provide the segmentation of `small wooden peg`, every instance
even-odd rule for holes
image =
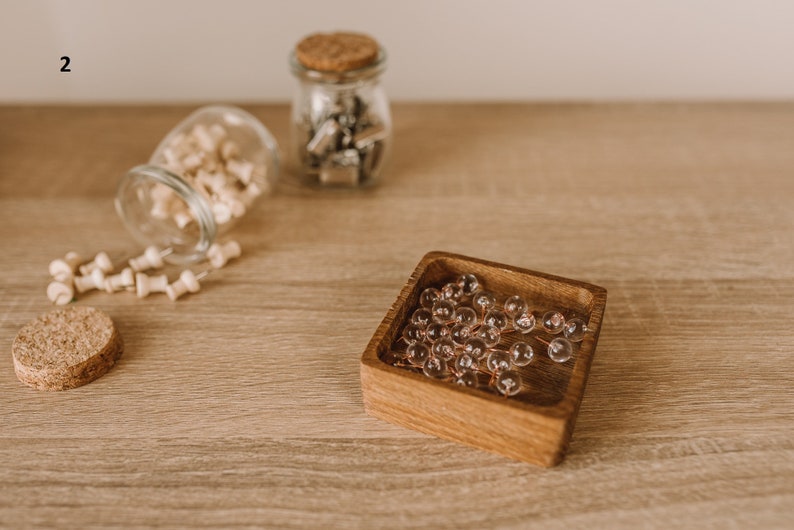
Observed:
[[[166,292],[168,285],[168,279],[165,274],[154,276],[149,276],[142,272],[140,272],[135,274],[135,281],[136,293],[139,298],[143,298],[154,292]]]
[[[52,281],[47,288],[47,297],[56,305],[66,305],[74,299],[74,290],[71,285],[58,281]]]
[[[79,267],[80,272],[84,277],[90,274],[95,270],[100,270],[105,274],[112,272],[114,268],[112,262],[106,252],[102,251],[95,256],[94,260]]]
[[[198,274],[194,274],[191,270],[187,269],[182,271],[178,280],[168,286],[166,290],[166,293],[171,300],[175,301],[187,292],[194,293],[198,292],[200,289],[200,285],[199,281],[208,275],[210,271],[204,271]]]
[[[210,263],[213,268],[218,269],[226,265],[229,260],[237,258],[241,256],[241,247],[236,241],[232,240],[222,244],[214,243],[207,252],[207,256]]]
[[[70,251],[64,257],[52,261],[49,265],[49,273],[54,279],[60,282],[68,283],[72,281],[77,271],[82,259],[77,253]]]
[[[170,254],[174,250],[168,249],[161,250],[155,246],[150,246],[145,249],[144,254],[129,260],[130,269],[131,267],[134,272],[141,272],[152,269],[157,269],[162,268],[164,264],[162,258]]]
[[[97,268],[92,270],[90,274],[81,276],[76,276],[74,279],[74,284],[78,293],[82,293],[94,289],[100,289],[104,288],[105,273],[101,269]]]
[[[134,286],[135,282],[135,278],[133,270],[129,267],[126,267],[118,274],[106,278],[104,282],[104,287],[107,292],[111,293],[125,289],[125,288]]]

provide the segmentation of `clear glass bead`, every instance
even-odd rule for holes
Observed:
[[[472,274],[464,274],[459,276],[456,283],[462,288],[464,295],[470,296],[476,292],[479,288],[479,282],[476,276]]]
[[[431,287],[422,291],[419,298],[419,302],[421,306],[427,309],[432,309],[433,305],[441,298],[441,294],[439,290]]]
[[[583,339],[587,328],[583,319],[579,318],[573,318],[566,321],[563,329],[563,333],[566,338],[572,342],[581,342]]]
[[[478,378],[476,373],[472,371],[463,371],[455,378],[455,383],[460,386],[464,386],[470,388],[477,388],[479,384]]]
[[[545,331],[551,334],[557,334],[562,331],[565,321],[564,317],[559,311],[547,311],[542,318],[542,326]]]
[[[510,369],[511,363],[509,354],[503,350],[494,350],[488,355],[486,365],[489,370],[494,373],[499,373]]]
[[[485,342],[481,339],[477,337],[472,337],[465,342],[463,346],[463,351],[470,354],[478,359],[482,359],[486,355],[488,348]]]
[[[413,312],[411,319],[411,323],[424,328],[425,327],[432,322],[432,312],[426,308],[420,307]]]
[[[466,306],[459,306],[456,310],[455,318],[457,322],[464,325],[471,326],[475,325],[478,321],[478,317],[476,312],[473,308]]]
[[[441,292],[442,299],[447,300],[451,302],[456,305],[460,302],[463,297],[463,289],[456,283],[448,283],[442,287]]]
[[[527,303],[523,297],[517,295],[513,295],[505,300],[504,305],[504,311],[509,317],[514,318],[519,315],[528,311],[528,307]]]
[[[512,362],[515,366],[523,367],[531,363],[534,358],[534,352],[532,347],[528,344],[524,342],[516,342],[511,347],[509,351]]]
[[[450,336],[454,343],[462,346],[471,336],[471,328],[463,324],[457,324],[452,327],[450,332]]]
[[[432,310],[433,317],[436,322],[446,323],[454,320],[455,312],[455,307],[450,301],[444,300],[439,300],[433,305]]]
[[[512,370],[507,370],[498,374],[494,383],[495,388],[502,394],[506,396],[512,396],[519,393],[522,382],[520,374],[516,371]]]
[[[447,367],[447,363],[444,358],[431,356],[427,359],[423,365],[423,371],[426,376],[434,378],[442,378],[448,375]]]
[[[513,323],[513,328],[517,331],[523,334],[528,334],[534,329],[536,322],[535,316],[532,313],[528,312],[527,313],[523,313],[514,318]]]
[[[428,342],[433,343],[442,338],[449,336],[450,332],[449,328],[445,325],[440,323],[434,322],[429,324],[425,330],[425,337]]]
[[[454,358],[456,354],[456,350],[455,345],[449,337],[445,337],[440,339],[433,343],[431,350],[434,355],[446,359],[450,359]]]
[[[478,363],[478,359],[471,354],[464,352],[460,352],[457,356],[455,360],[455,367],[458,372],[461,372],[471,370],[476,370]]]
[[[569,360],[573,354],[573,348],[570,341],[562,337],[558,337],[550,341],[548,348],[548,355],[550,359],[558,363],[563,363]]]
[[[492,326],[498,328],[500,331],[505,329],[508,323],[508,319],[506,315],[503,311],[496,309],[490,309],[485,315],[483,320],[484,324]]]
[[[486,291],[479,291],[474,294],[472,301],[473,306],[478,309],[483,313],[491,309],[495,306],[496,300],[495,296],[491,293]]]
[[[482,325],[477,331],[476,336],[483,340],[488,348],[492,348],[496,346],[501,339],[501,331],[497,327],[488,325]]]
[[[424,343],[417,342],[409,345],[406,351],[406,357],[409,363],[418,366],[422,366],[426,360],[430,357],[430,348]]]
[[[425,329],[417,325],[413,324],[408,324],[403,330],[402,336],[405,341],[409,344],[423,341],[425,337]]]

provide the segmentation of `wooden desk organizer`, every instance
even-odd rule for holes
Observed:
[[[361,358],[361,382],[366,413],[396,424],[529,463],[550,466],[560,463],[567,450],[594,354],[606,303],[606,290],[595,285],[468,257],[441,252],[431,252],[424,256],[373,336]],[[567,316],[575,314],[584,319],[589,330],[569,361],[559,364],[550,360],[543,349],[535,347],[536,357],[528,367],[519,368],[525,386],[519,394],[506,398],[487,390],[466,388],[443,380],[432,379],[411,369],[392,365],[402,331],[414,309],[419,306],[419,295],[427,287],[439,287],[465,273],[476,274],[485,289],[494,293],[500,302],[510,295],[519,294],[530,303],[530,307],[559,310]],[[549,336],[536,330],[531,335]]]

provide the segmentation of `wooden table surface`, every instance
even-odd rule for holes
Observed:
[[[161,295],[141,300],[127,294],[89,293],[76,302],[101,308],[115,319],[127,346],[112,372],[84,387],[55,394],[28,389],[15,378],[9,349],[20,326],[51,308],[45,294],[48,261],[72,249],[87,255],[103,249],[118,259],[138,251],[115,214],[112,198],[121,173],[147,160],[158,142],[193,107],[0,107],[0,341],[6,353],[0,368],[0,527],[251,527],[658,528],[793,527],[794,513],[794,103],[741,104],[489,105],[394,104],[395,139],[391,168],[379,188],[361,193],[284,192],[267,198],[233,232],[245,251],[243,257],[205,281],[202,292],[173,303]],[[598,346],[567,459],[555,469],[538,468],[394,426],[364,414],[359,379],[360,354],[419,259],[429,250],[446,250],[591,282],[609,289],[609,299]],[[270,128],[283,147],[288,142],[288,106],[246,106]]]

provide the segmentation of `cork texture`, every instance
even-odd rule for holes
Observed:
[[[299,62],[307,68],[323,71],[342,72],[353,70],[364,67],[376,61],[379,51],[379,45],[374,39],[364,34],[345,32],[336,32],[334,33],[318,33],[307,36],[296,45],[296,56]]]
[[[105,374],[115,363],[123,351],[122,339],[110,317],[98,309],[85,306],[73,306],[52,311],[28,323],[19,331],[12,345],[12,354],[15,372],[20,381],[36,389],[52,391],[71,389],[88,383]]]

